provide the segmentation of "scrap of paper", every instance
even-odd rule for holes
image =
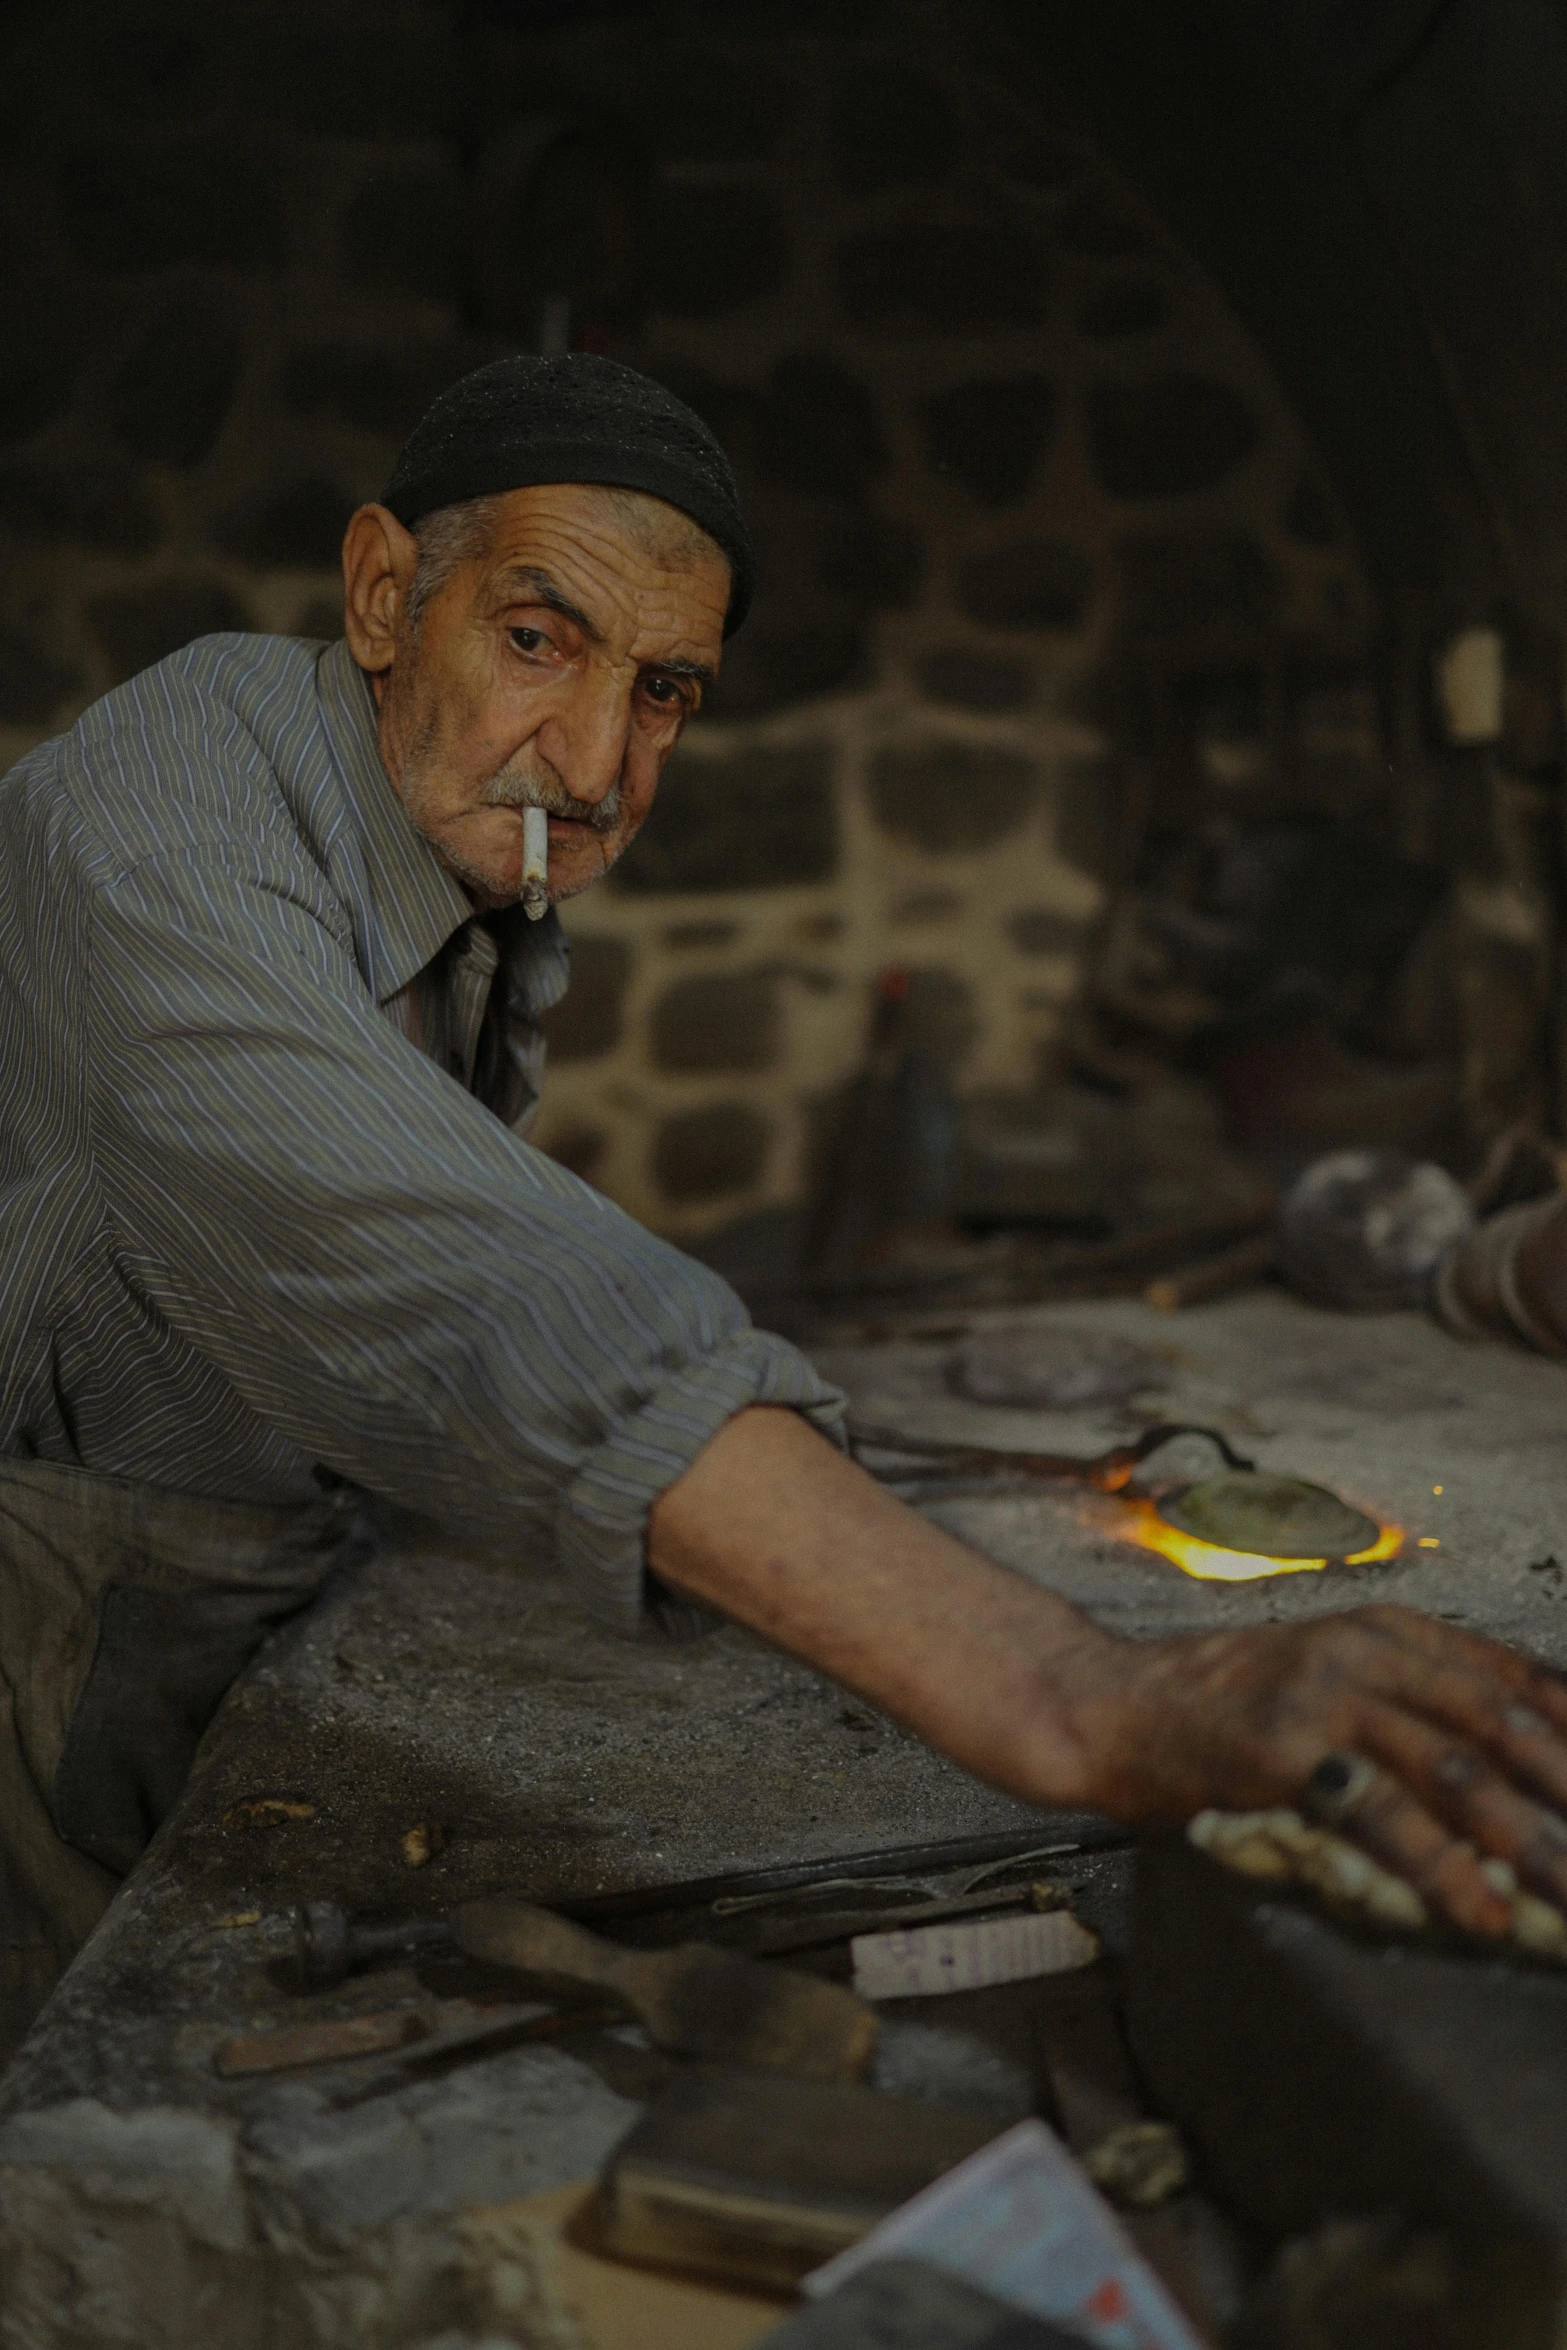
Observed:
[[[1075,2160],[1045,2124],[1030,2119],[1007,2131],[917,2195],[852,2247],[806,2278],[803,2289],[813,2299],[830,2293],[869,2263],[895,2254],[921,2259],[1037,2316],[1070,2325],[1098,2350],[1201,2350],[1196,2335]]]
[[[859,1996],[871,2001],[952,1992],[1067,1971],[1092,1963],[1099,1955],[1098,1938],[1065,1909],[863,1935],[852,1939],[853,1987]]]

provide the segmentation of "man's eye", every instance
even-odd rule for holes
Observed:
[[[524,626],[511,628],[510,633],[513,642],[520,651],[531,654],[548,647],[551,641],[542,629]]]
[[[686,698],[684,690],[678,682],[672,679],[654,676],[644,679],[643,684],[646,695],[662,708],[671,709],[681,706]]]

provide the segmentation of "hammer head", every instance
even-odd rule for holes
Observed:
[[[319,1901],[302,1904],[295,1914],[295,1946],[301,1977],[310,1988],[327,1988],[342,1982],[355,1967],[376,1959],[391,1959],[414,1949],[447,1944],[450,1932],[444,1918],[373,1924],[354,1919],[341,1904]]]
[[[296,1913],[295,1926],[296,1953],[304,1979],[313,1988],[329,1987],[346,1979],[354,1960],[352,1925],[347,1911],[340,1904],[319,1901],[303,1903]]]

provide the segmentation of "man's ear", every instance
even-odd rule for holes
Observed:
[[[373,675],[388,671],[393,663],[418,554],[417,541],[389,510],[377,503],[358,508],[347,526],[342,549],[345,596],[345,633],[357,666]]]

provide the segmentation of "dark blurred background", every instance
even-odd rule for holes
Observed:
[[[863,1048],[875,975],[907,969],[906,1024],[958,1097],[967,1213],[1081,1231],[1182,1215],[1343,1140],[1405,1144],[1465,1171],[1510,1122],[1561,1128],[1561,637],[1567,618],[1567,7],[1539,0],[1058,0],[630,7],[468,0],[59,3],[6,11],[0,72],[5,334],[0,366],[0,757],[16,756],[122,677],[208,629],[338,632],[337,541],[431,394],[467,367],[514,347],[607,350],[671,382],[713,422],[740,470],[766,566],[762,596],[647,832],[612,883],[571,909],[578,979],[557,1019],[544,1141],[650,1221],[688,1237],[800,1201]]]

